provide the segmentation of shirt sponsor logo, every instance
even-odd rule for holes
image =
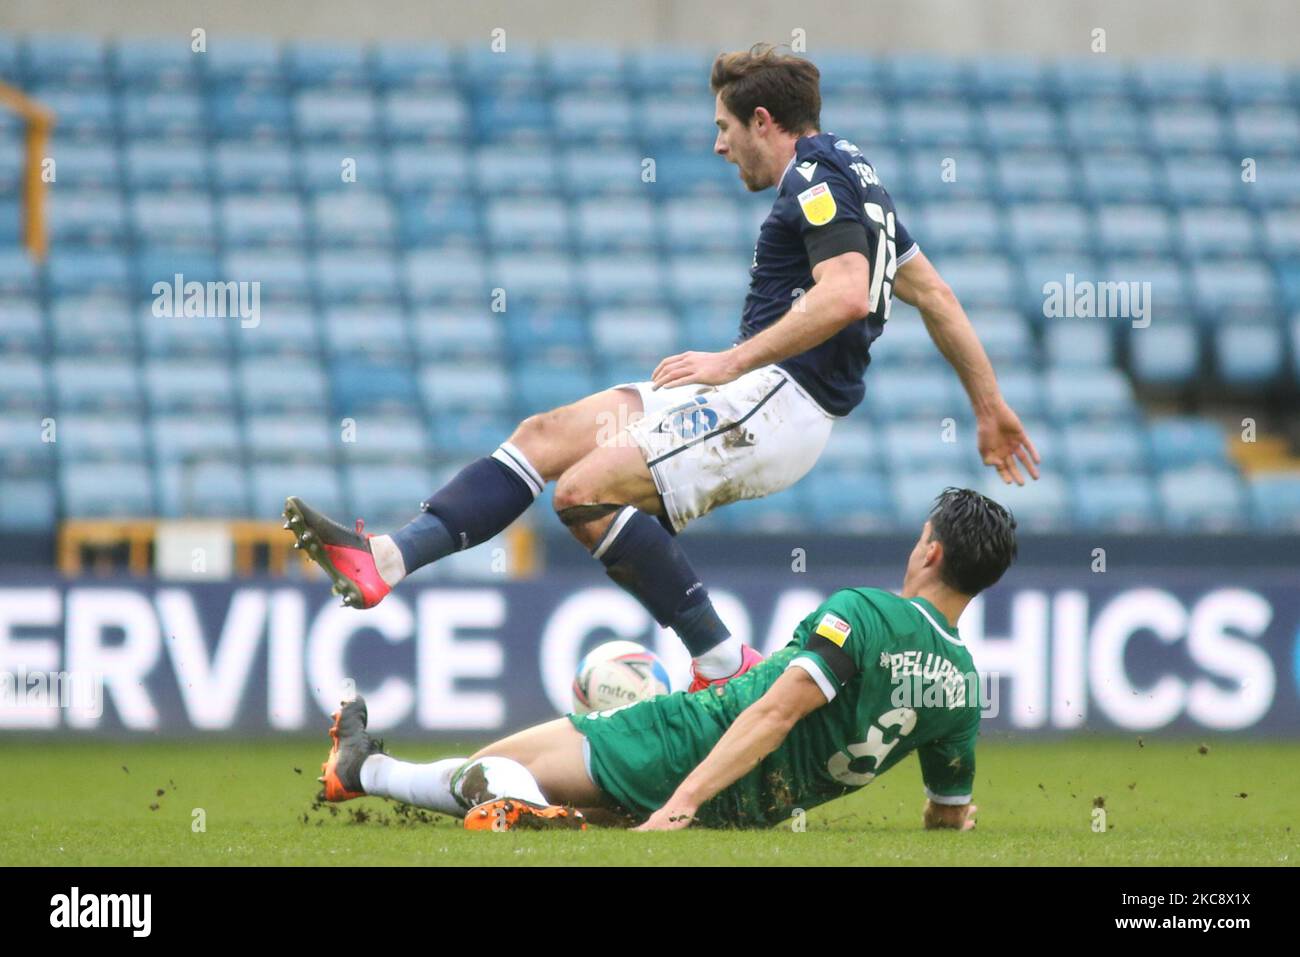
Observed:
[[[806,219],[812,226],[819,226],[827,224],[835,217],[837,210],[835,201],[829,187],[824,183],[820,183],[798,194],[797,198]]]
[[[850,625],[841,618],[831,613],[825,613],[816,628],[815,633],[827,639],[837,646],[842,648],[851,631]]]

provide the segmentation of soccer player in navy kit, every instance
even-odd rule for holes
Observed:
[[[423,504],[423,512],[392,535],[366,535],[337,524],[293,496],[286,501],[286,528],[330,576],[346,604],[370,608],[408,573],[447,554],[485,542],[513,522],[554,479],[556,513],[620,586],[635,596],[662,626],[674,629],[693,655],[693,691],[735,677],[762,659],[728,632],[674,535],[694,519],[728,502],[764,496],[792,485],[812,468],[830,437],[834,422],[862,401],[870,343],[880,335],[894,295],[917,307],[935,344],[958,373],[974,408],[980,454],[1008,482],[1024,483],[1020,465],[1036,480],[1038,455],[1014,411],[1002,399],[994,372],[959,302],[904,228],[872,166],[851,141],[820,130],[819,70],[809,61],[761,46],[718,56],[712,68],[718,155],[737,166],[741,180],[751,192],[779,187],[772,211],[760,229],[737,343],[721,352],[685,352],[662,360],[648,381],[621,384],[557,409],[529,417],[490,455],[469,464]],[[611,440],[601,434],[609,421],[630,423]]]

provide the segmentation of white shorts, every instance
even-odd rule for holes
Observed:
[[[614,387],[634,389],[640,394],[645,415],[627,429],[642,451],[675,532],[718,506],[744,499],[759,498],[793,485],[813,467],[829,438],[835,417],[825,411],[782,369],[770,364],[720,386],[686,385],[654,391],[651,382],[625,383]]]

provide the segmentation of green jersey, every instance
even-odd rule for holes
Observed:
[[[978,684],[972,659],[955,628],[924,598],[903,599],[884,590],[864,588],[839,590],[800,623],[790,644],[744,675],[721,686],[692,694],[675,694],[604,713],[570,719],[588,737],[590,766],[595,783],[630,810],[647,815],[662,805],[744,709],[758,700],[787,668],[800,667],[816,682],[828,701],[796,724],[784,741],[751,772],[707,802],[698,813],[700,823],[713,826],[765,826],[787,819],[796,808],[808,809],[859,789],[916,750],[927,795],[937,803],[962,804],[970,802],[975,768],[974,752],[980,714]]]

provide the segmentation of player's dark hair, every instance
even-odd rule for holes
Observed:
[[[973,596],[996,583],[1017,556],[1016,520],[1009,510],[991,499],[973,490],[948,487],[937,497],[930,513],[931,540],[943,544],[943,557],[939,570],[941,581],[963,595]]]
[[[820,72],[808,59],[782,53],[771,44],[760,43],[747,50],[720,54],[714,61],[711,77],[711,91],[722,96],[723,105],[747,126],[759,106],[766,108],[776,123],[787,132],[799,134],[820,129],[821,96],[819,88]]]

